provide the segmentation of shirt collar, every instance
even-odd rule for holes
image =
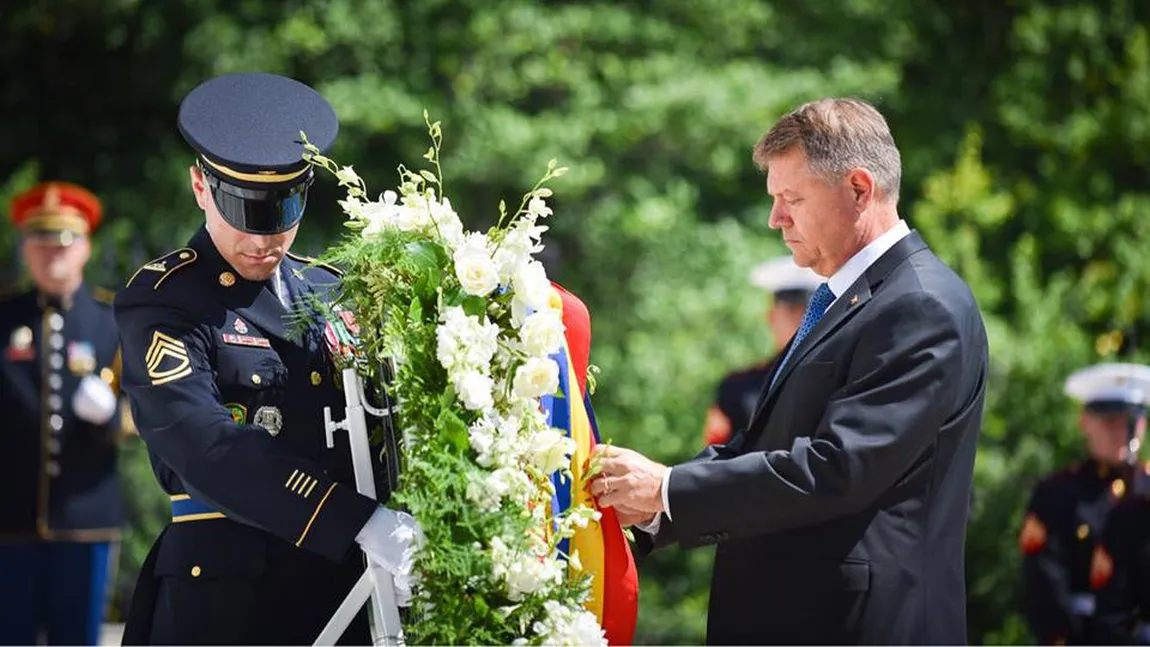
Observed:
[[[828,285],[836,299],[843,294],[864,274],[866,270],[893,246],[905,237],[911,233],[906,221],[900,219],[896,225],[870,243],[852,257],[836,272],[827,281]]]

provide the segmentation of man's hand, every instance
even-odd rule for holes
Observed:
[[[664,510],[662,492],[663,475],[668,468],[647,458],[632,450],[611,446],[601,446],[596,449],[595,460],[599,461],[599,472],[590,483],[590,490],[600,507],[614,507],[620,515],[620,522],[624,525],[646,522]]]
[[[654,520],[656,514],[636,510],[616,505],[613,507],[616,513],[616,517],[622,527],[639,526],[647,526]]]

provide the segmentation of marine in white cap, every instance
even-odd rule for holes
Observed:
[[[769,358],[753,366],[727,374],[717,387],[715,401],[708,410],[704,426],[704,444],[721,444],[726,442],[749,422],[759,394],[782,350],[797,330],[810,295],[824,279],[811,270],[797,266],[791,255],[787,254],[766,261],[755,267],[750,276],[750,284],[770,294],[766,315],[774,348]]]
[[[1101,558],[1100,542],[1113,518],[1112,512],[1119,503],[1129,498],[1135,464],[1145,428],[1144,405],[1150,394],[1150,366],[1124,363],[1104,363],[1078,370],[1065,381],[1065,394],[1083,403],[1078,424],[1085,439],[1088,458],[1044,478],[1034,489],[1025,515],[1019,541],[1023,557],[1025,611],[1030,628],[1039,644],[1095,644],[1098,630],[1096,590],[1106,585],[1112,574],[1112,564]]]

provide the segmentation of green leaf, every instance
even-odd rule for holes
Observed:
[[[410,322],[421,322],[423,318],[423,307],[421,299],[417,298],[412,299],[408,312],[408,317]]]
[[[482,318],[486,314],[487,302],[485,298],[477,296],[467,296],[463,301],[462,306],[466,314]]]
[[[469,444],[468,429],[463,420],[449,407],[443,407],[436,421],[436,428],[440,436],[461,452],[467,451]]]

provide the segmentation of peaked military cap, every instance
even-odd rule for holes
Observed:
[[[296,80],[272,74],[253,72],[222,75],[208,80],[191,91],[180,104],[177,128],[199,157],[198,161],[220,213],[233,226],[248,233],[271,234],[288,230],[297,225],[305,210],[307,191],[315,176],[304,158],[301,130],[322,153],[328,151],[338,132],[338,119],[330,103],[315,90]]]
[[[755,267],[750,276],[751,283],[756,287],[770,292],[779,300],[805,305],[810,294],[825,280],[812,270],[798,266],[790,254],[768,260]]]
[[[42,183],[16,196],[10,205],[10,217],[14,225],[27,235],[57,238],[61,244],[68,245],[79,236],[87,235],[97,228],[103,217],[102,203],[93,193],[78,185],[66,182],[53,181]]]
[[[1065,383],[1065,391],[1067,395],[1082,402],[1087,410],[1101,413],[1125,411],[1132,406],[1145,405],[1150,398],[1150,366],[1128,363],[1104,363],[1091,366],[1077,371],[1068,377]]]

